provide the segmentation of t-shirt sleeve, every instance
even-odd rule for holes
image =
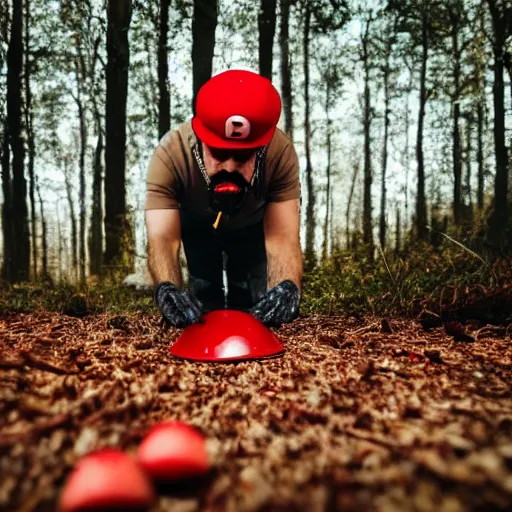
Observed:
[[[154,151],[149,164],[146,181],[145,210],[160,209],[179,209],[178,195],[181,188],[181,181],[173,162],[161,141]]]
[[[268,193],[267,198],[268,202],[277,202],[300,198],[301,192],[299,177],[299,166],[297,154],[292,144],[288,143],[284,147],[282,151],[275,161],[275,165],[268,187]]]

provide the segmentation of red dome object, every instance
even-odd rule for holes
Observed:
[[[272,332],[251,314],[235,310],[215,310],[204,315],[204,323],[196,323],[187,327],[179,338],[175,341],[170,350],[171,354],[179,358],[198,361],[221,362],[266,358],[276,356],[283,353],[285,349]]]
[[[105,448],[96,452],[92,452],[80,460],[68,478],[60,498],[59,512],[74,512],[98,510],[147,510],[155,500],[154,490],[150,479],[136,461],[130,456],[115,448]]]
[[[156,425],[148,433],[139,445],[137,453],[137,460],[141,466],[151,478],[157,481],[170,481],[198,477],[207,473],[209,469],[209,463],[205,440],[202,434],[190,425],[177,421],[168,421]]]

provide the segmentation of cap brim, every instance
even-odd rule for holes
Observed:
[[[263,135],[256,139],[249,141],[230,140],[223,138],[212,132],[207,128],[204,125],[197,117],[193,117],[192,122],[192,127],[198,139],[209,147],[221,149],[255,149],[264,146],[269,143],[275,133],[276,127],[273,127]]]

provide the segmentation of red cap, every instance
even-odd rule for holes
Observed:
[[[281,112],[281,101],[279,93],[268,79],[256,73],[243,70],[228,70],[213,77],[201,87],[198,93],[196,103],[196,114],[192,120],[192,127],[197,137],[208,146],[221,149],[248,149],[260,147],[269,143],[275,131]]]

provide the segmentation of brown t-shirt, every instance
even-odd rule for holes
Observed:
[[[199,167],[198,158],[201,162],[199,145],[190,123],[187,122],[162,137],[152,156],[147,173],[145,209],[181,209],[195,218],[213,223],[217,214],[209,208],[208,184]],[[256,160],[255,175],[246,200],[240,212],[231,218],[224,216],[219,225],[219,229],[236,229],[259,222],[263,217],[264,207],[267,202],[276,202],[300,198],[299,166],[296,153],[291,140],[278,128],[265,151],[260,153]]]

